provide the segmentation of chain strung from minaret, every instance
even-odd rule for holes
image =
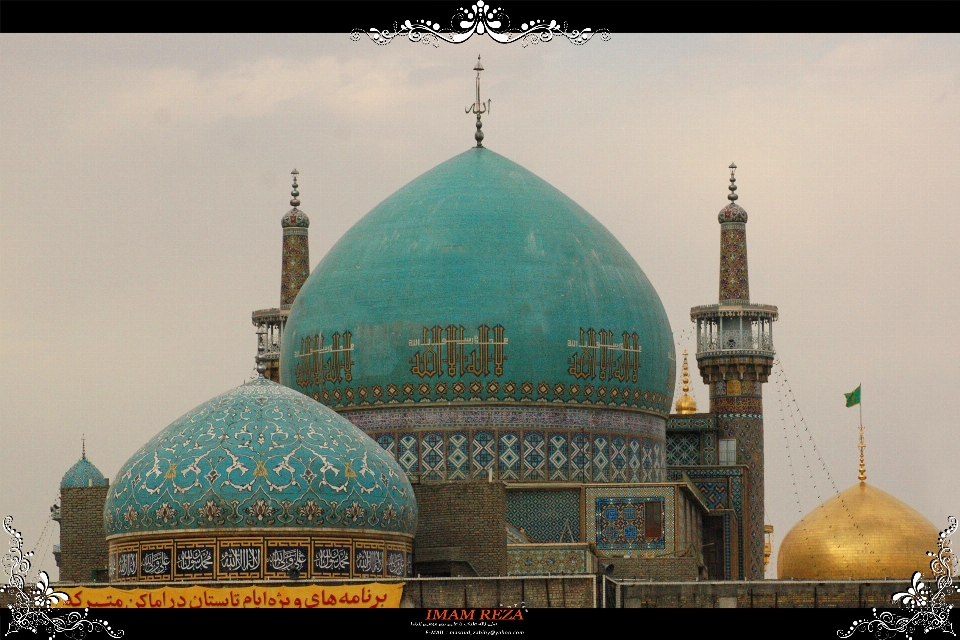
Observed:
[[[281,281],[281,309],[289,309],[303,284],[309,275],[309,246],[308,235],[309,219],[298,207],[300,203],[298,198],[299,194],[297,180],[298,170],[292,169],[293,180],[290,203],[293,208],[282,218],[281,223],[283,230],[283,247]]]
[[[772,323],[779,317],[776,306],[749,303],[746,239],[747,212],[737,204],[735,164],[731,164],[729,204],[721,210],[718,217],[721,228],[719,303],[691,308],[691,319],[697,323],[697,362],[704,382],[709,388],[711,412],[715,414],[720,438],[721,464],[745,467],[747,487],[740,537],[743,545],[741,579],[762,579],[764,574],[764,463],[762,385],[768,380],[775,355],[772,337]]]

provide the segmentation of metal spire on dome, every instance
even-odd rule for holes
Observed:
[[[489,113],[491,101],[489,98],[485,105],[480,99],[480,74],[484,69],[480,60],[480,55],[478,55],[478,60],[474,70],[477,71],[476,84],[476,99],[474,104],[465,108],[465,113],[475,113],[477,117],[475,138],[478,148],[483,147],[482,142],[484,136],[481,130],[482,129],[481,114]]]
[[[731,170],[731,174],[730,181],[731,185],[727,188],[732,192],[727,196],[729,201],[733,202],[737,200],[738,196],[736,193],[737,188],[736,184],[735,173],[736,167],[735,163],[731,163],[729,167]]]
[[[858,445],[860,453],[860,461],[858,478],[862,484],[866,479],[865,461],[864,452],[865,447],[864,436],[864,428],[861,420],[859,427],[859,443]]]
[[[86,460],[85,449],[85,434],[82,434],[82,439],[81,437],[82,443],[82,459]]]
[[[299,173],[294,167],[291,173],[294,177],[293,176],[293,181],[291,194],[292,198],[290,202],[291,206],[295,207],[299,206],[300,202],[298,198],[299,194],[297,181],[297,177]]]

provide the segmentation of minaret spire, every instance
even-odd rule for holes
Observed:
[[[465,108],[465,113],[475,113],[477,117],[475,138],[476,142],[476,147],[481,148],[483,147],[482,141],[484,137],[482,130],[481,114],[489,113],[491,101],[489,98],[485,104],[480,99],[480,74],[484,69],[478,54],[478,60],[474,70],[477,71],[476,82],[476,99],[474,104]]]
[[[294,168],[291,173],[293,179],[290,204],[293,208],[282,218],[281,223],[283,230],[283,256],[281,278],[281,309],[289,309],[301,287],[309,275],[309,254],[308,235],[309,219],[299,208],[298,171]]]
[[[718,217],[721,227],[720,281],[719,298],[721,303],[732,301],[749,302],[749,292],[746,233],[747,212],[734,202],[738,199],[735,173],[736,167],[735,163],[730,163],[730,184],[728,188],[730,193],[727,197],[730,203],[720,211]]]

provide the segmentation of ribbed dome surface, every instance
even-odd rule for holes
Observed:
[[[929,558],[926,553],[937,549],[939,532],[935,526],[911,507],[887,493],[868,484],[862,482],[828,500],[808,514],[789,531],[781,543],[777,562],[779,579],[909,579],[915,571],[929,571]]]
[[[348,231],[313,271],[294,302],[284,334],[281,361],[281,382],[338,409],[399,403],[562,403],[635,409],[663,416],[669,412],[675,373],[672,332],[660,298],[634,259],[596,219],[554,187],[517,164],[485,148],[473,148],[423,174],[382,202]]]

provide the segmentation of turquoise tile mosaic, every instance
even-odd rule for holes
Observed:
[[[530,541],[538,543],[555,542],[575,542],[580,541],[581,508],[580,503],[580,490],[540,490],[508,491],[506,498],[506,516],[509,524],[518,529],[523,529]]]

